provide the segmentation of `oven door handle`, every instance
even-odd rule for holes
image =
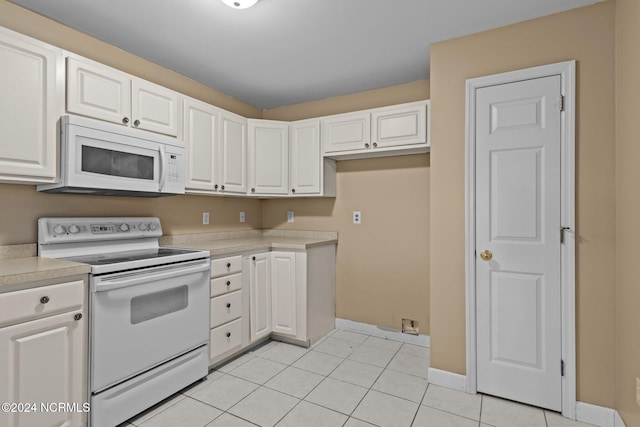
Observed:
[[[169,267],[163,270],[162,269],[156,272],[145,272],[143,271],[134,273],[118,275],[114,277],[115,280],[105,279],[100,279],[95,285],[95,292],[107,291],[157,281],[208,271],[209,267],[209,263],[206,263],[186,268],[181,268]],[[116,279],[123,278],[121,281]]]

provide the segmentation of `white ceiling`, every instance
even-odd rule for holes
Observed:
[[[253,8],[242,10],[231,9],[218,0],[12,0],[13,2],[182,74],[260,108],[271,108],[429,78],[429,44],[436,42],[594,3],[602,0],[260,0]]]

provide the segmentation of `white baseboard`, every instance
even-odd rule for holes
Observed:
[[[336,318],[335,323],[336,329],[344,330],[371,335],[377,337],[391,340],[398,341],[425,347],[430,347],[430,337],[425,335],[414,335],[403,333],[399,330],[381,327],[374,325],[352,321],[344,319]]]
[[[467,376],[429,367],[428,372],[428,381],[429,383],[448,388],[461,391],[466,392],[466,377]]]
[[[615,409],[594,405],[582,402],[576,402],[576,420],[578,421],[595,425],[599,427],[625,427],[623,420]]]

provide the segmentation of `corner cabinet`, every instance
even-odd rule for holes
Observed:
[[[181,122],[180,105],[181,100],[178,93],[166,88],[144,80],[136,78],[116,69],[85,59],[79,59],[71,55],[67,60],[67,111],[73,113],[149,131],[178,137]]]
[[[2,138],[0,145],[0,182],[30,184],[55,182],[57,178],[57,122],[63,110],[64,90],[64,64],[62,50],[58,48],[6,29],[0,27],[0,131]]]
[[[290,126],[290,195],[295,196],[315,196],[336,197],[336,164],[334,160],[322,157],[322,150],[320,136],[320,120],[315,119],[292,122]]]
[[[323,151],[325,156],[340,160],[425,153],[429,151],[430,145],[429,133],[430,129],[430,103],[428,100],[350,113],[329,116],[321,119]]]
[[[248,124],[249,133],[248,135],[249,195],[287,195],[289,191],[289,122],[249,119]]]
[[[238,115],[222,110],[220,110],[219,131],[219,141],[217,145],[218,167],[218,180],[216,189],[219,193],[246,194],[247,190],[247,119]]]
[[[87,335],[85,305],[87,284],[84,279],[0,294],[0,402],[31,404],[30,411],[0,411],[0,425],[10,427],[70,426],[77,427],[86,425],[88,408],[84,406],[87,401]],[[73,405],[74,411],[58,411],[54,409],[48,412],[40,405],[55,404],[62,402]]]
[[[275,251],[271,253],[271,283],[272,295],[271,299],[272,325],[272,332],[296,337],[297,331],[297,309],[296,274],[296,254],[291,252],[285,252]]]

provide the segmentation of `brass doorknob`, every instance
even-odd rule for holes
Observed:
[[[487,261],[491,260],[493,256],[491,251],[490,251],[486,249],[481,251],[480,256],[482,260]]]

